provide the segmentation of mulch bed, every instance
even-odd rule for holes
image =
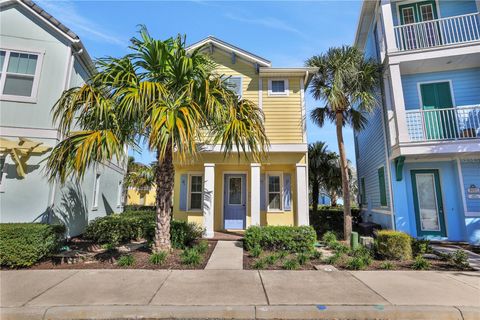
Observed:
[[[73,250],[87,251],[90,257],[86,260],[71,264],[67,263],[56,263],[55,259],[49,258],[31,267],[30,269],[109,269],[149,269],[153,270],[158,269],[204,269],[216,245],[217,240],[208,240],[208,249],[204,256],[201,264],[195,266],[185,265],[181,263],[180,257],[182,250],[176,249],[172,249],[165,262],[160,265],[156,265],[149,262],[149,258],[151,254],[151,250],[145,247],[129,252],[120,252],[117,250],[101,250],[99,246],[87,240],[76,238],[69,242],[68,246]],[[127,267],[122,267],[117,265],[117,260],[123,255],[132,255],[135,260],[135,264]]]
[[[254,266],[255,262],[259,259],[264,258],[276,252],[272,251],[265,251],[259,256],[261,257],[255,258],[251,257],[248,251],[244,250],[243,255],[243,268],[246,270],[258,270]],[[284,270],[283,265],[284,261],[290,259],[294,259],[298,256],[295,254],[288,254],[286,257],[278,261],[274,264],[268,265],[268,264],[260,270]],[[317,265],[322,264],[321,260],[314,259],[310,259],[304,264],[299,266],[299,268],[294,270],[315,270],[314,266]]]

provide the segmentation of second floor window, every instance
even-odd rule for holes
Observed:
[[[6,50],[0,50],[0,98],[3,100],[7,100],[31,102],[35,100],[37,90],[39,75],[41,55],[39,54],[25,52]]]
[[[240,99],[242,96],[242,77],[238,76],[232,76],[228,78],[224,81],[226,82],[228,87],[237,94],[237,95]]]
[[[268,95],[271,96],[283,96],[288,95],[289,91],[288,79],[270,79],[268,82]]]

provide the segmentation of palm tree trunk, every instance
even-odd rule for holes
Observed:
[[[314,180],[312,183],[312,211],[314,215],[316,215],[318,211],[318,207],[319,189],[319,184],[316,178]]]
[[[335,192],[331,194],[330,197],[331,201],[331,205],[332,207],[336,207],[337,205],[337,196]]]
[[[344,203],[344,239],[349,240],[351,235],[352,229],[352,219],[350,207],[351,206],[350,201],[349,178],[348,173],[348,165],[342,131],[343,125],[343,112],[336,112],[336,129],[340,159],[341,174],[342,178],[342,183]]]
[[[171,146],[167,146],[167,150],[164,158],[162,160],[160,156],[160,151],[157,150],[157,156],[158,164],[156,172],[156,225],[154,245],[154,251],[167,251],[171,250],[170,232],[171,212],[171,206],[174,182],[174,171],[172,150]]]

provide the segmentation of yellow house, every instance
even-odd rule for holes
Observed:
[[[271,144],[267,158],[263,163],[252,163],[244,158],[239,160],[237,153],[225,158],[218,145],[206,145],[196,160],[188,164],[175,162],[175,184],[173,208],[173,215],[175,219],[198,223],[206,229],[205,237],[213,237],[215,231],[232,230],[243,230],[252,225],[309,225],[308,208],[307,144],[305,121],[305,90],[312,75],[317,70],[310,68],[272,68],[270,61],[213,37],[209,37],[190,46],[189,51],[202,46],[218,66],[217,73],[227,76],[239,95],[256,103],[264,111],[266,132]]]
[[[130,205],[153,206],[155,206],[156,195],[156,191],[155,187],[146,190],[129,187],[127,193],[126,205]]]

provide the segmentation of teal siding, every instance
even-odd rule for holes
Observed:
[[[473,185],[480,189],[480,159],[474,159],[470,160],[462,160],[461,164],[464,186],[465,193],[467,194],[469,187]],[[480,213],[480,199],[469,199],[466,194],[466,198],[467,210],[469,212],[475,212]]]
[[[418,84],[422,82],[436,81],[451,80],[454,96],[454,104],[457,106],[480,104],[480,68],[476,68],[472,69],[467,69],[447,71],[429,73],[425,73],[402,75],[402,81],[405,104],[407,110],[418,109],[420,105],[420,98],[418,90]]]

